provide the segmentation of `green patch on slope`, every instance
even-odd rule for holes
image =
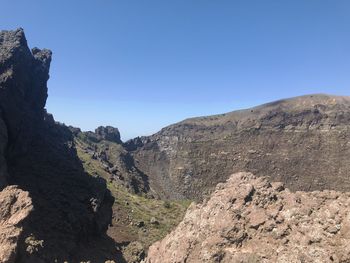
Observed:
[[[82,142],[77,142],[77,153],[83,164],[85,171],[91,175],[96,176],[100,176],[106,180],[108,187],[115,199],[113,207],[113,220],[112,225],[107,232],[109,236],[119,243],[138,241],[142,243],[145,248],[147,248],[156,241],[163,238],[167,234],[182,220],[187,208],[191,202],[190,200],[167,201],[152,199],[143,196],[130,193],[124,186],[118,184],[114,181],[110,181],[110,175],[101,165],[99,161],[94,159],[80,147]]]

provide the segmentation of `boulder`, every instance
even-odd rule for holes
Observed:
[[[250,173],[239,173],[231,176],[226,183],[219,184],[209,199],[200,204],[193,203],[188,210],[183,220],[174,231],[169,234],[162,240],[150,246],[146,263],[194,262],[221,262],[225,263],[248,262],[350,262],[350,193],[345,193],[333,191],[291,192],[280,184],[270,184],[265,177],[256,177]]]
[[[32,201],[30,197],[28,192],[23,191],[16,186],[8,186],[0,192],[0,258],[0,262],[6,263],[10,263],[15,262],[16,257],[18,249],[18,242],[22,233],[24,221],[28,216],[33,209]]]

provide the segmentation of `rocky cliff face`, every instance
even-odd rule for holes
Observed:
[[[350,98],[324,95],[310,95],[266,104],[252,109],[237,111],[220,115],[189,119],[165,128],[152,136],[137,138],[126,143],[125,147],[131,151],[138,169],[149,176],[150,187],[158,192],[164,198],[190,198],[199,199],[214,188],[217,183],[225,181],[232,172],[248,171],[260,176],[269,176],[271,180],[284,182],[291,190],[318,190],[327,189],[350,190],[350,181],[348,175],[350,171],[350,164],[347,159],[350,154]]]
[[[192,204],[183,220],[174,231],[161,241],[156,243],[150,247],[146,263],[201,262],[228,262],[232,263],[253,262],[350,262],[350,238],[348,234],[350,227],[350,194],[333,191],[298,192],[293,193],[283,187],[281,183],[269,183],[264,177],[256,177],[249,173],[239,173],[231,176],[227,182],[218,185],[211,197],[202,204]]]
[[[120,136],[118,129],[110,126],[105,127],[100,126],[93,132],[90,131],[84,132],[77,128],[70,127],[71,131],[73,132],[78,150],[94,159],[98,161],[103,169],[108,175],[107,180],[111,183],[124,186],[126,188],[132,193],[141,194],[151,194],[148,182],[148,177],[139,170],[136,166],[133,158],[123,145]]]
[[[26,216],[23,230],[18,240],[18,247],[16,257],[16,262],[52,262],[56,259],[60,262],[68,259],[72,262],[79,260],[73,257],[78,254],[79,247],[89,240],[91,236],[104,234],[111,219],[111,207],[113,200],[103,180],[89,176],[84,171],[80,161],[77,157],[72,134],[69,129],[56,123],[51,115],[46,113],[45,106],[47,95],[47,84],[49,68],[51,60],[51,51],[45,49],[41,50],[37,48],[29,50],[22,28],[14,31],[0,31],[0,188],[10,185],[17,185],[21,189],[29,193],[34,210]]]

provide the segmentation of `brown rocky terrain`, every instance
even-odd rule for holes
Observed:
[[[350,164],[347,159],[350,154],[350,98],[325,95],[310,95],[275,102],[249,109],[219,115],[189,119],[167,127],[152,136],[137,138],[126,142],[125,146],[131,153],[138,169],[148,176],[150,188],[155,190],[163,198],[177,199],[181,198],[200,199],[214,188],[217,183],[225,181],[232,172],[248,171],[258,176],[267,176],[274,181],[282,181],[292,190],[321,190],[325,189],[344,190],[350,190],[350,181],[348,175],[350,171]]]
[[[0,31],[0,185],[1,189],[8,185],[18,185],[18,196],[13,196],[11,203],[0,203],[7,206],[12,215],[1,214],[2,227],[6,227],[8,220],[13,221],[13,231],[6,237],[6,231],[2,232],[2,237],[1,247],[5,249],[6,239],[10,242],[10,246],[17,244],[15,252],[10,255],[11,261],[24,262],[60,262],[67,260],[71,262],[78,262],[87,260],[93,256],[88,253],[79,253],[85,247],[94,242],[95,251],[89,251],[95,255],[101,254],[98,262],[103,262],[113,256],[105,254],[98,246],[96,240],[103,237],[111,220],[113,199],[104,182],[101,178],[95,178],[85,173],[81,162],[77,156],[72,133],[67,127],[56,123],[51,115],[47,113],[44,107],[47,99],[47,81],[49,77],[49,68],[51,60],[51,51],[45,49],[41,50],[37,48],[29,50],[22,28],[14,31]],[[27,215],[27,209],[24,196],[21,190],[29,193],[33,210]],[[105,237],[104,246],[114,246],[114,242]],[[23,229],[17,226],[23,219]],[[5,196],[8,188],[0,193]]]
[[[15,262],[17,251],[17,244],[22,232],[23,228],[22,224],[24,220],[28,217],[30,213],[33,209],[32,202],[29,196],[28,192],[25,192],[19,189],[15,186],[8,186],[0,192],[0,245],[0,262]]]
[[[256,177],[249,173],[238,173],[231,176],[226,183],[219,184],[209,199],[200,204],[192,204],[188,210],[183,220],[174,231],[161,241],[151,245],[146,263],[205,262],[312,262],[350,262],[350,194],[335,191],[293,192],[284,188],[282,183],[270,183],[263,177]]]

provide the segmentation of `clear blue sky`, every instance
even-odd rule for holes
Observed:
[[[221,113],[262,103],[277,99],[311,93],[324,93],[350,95],[350,0],[219,0],[126,0],[122,1],[114,0],[62,0],[58,1],[38,0],[1,0],[0,23],[2,29],[24,28],[30,45],[50,48],[54,54],[49,85],[48,111],[53,113],[56,120],[90,131],[99,125],[112,125],[119,128],[124,139],[150,134],[167,125],[188,117]]]

